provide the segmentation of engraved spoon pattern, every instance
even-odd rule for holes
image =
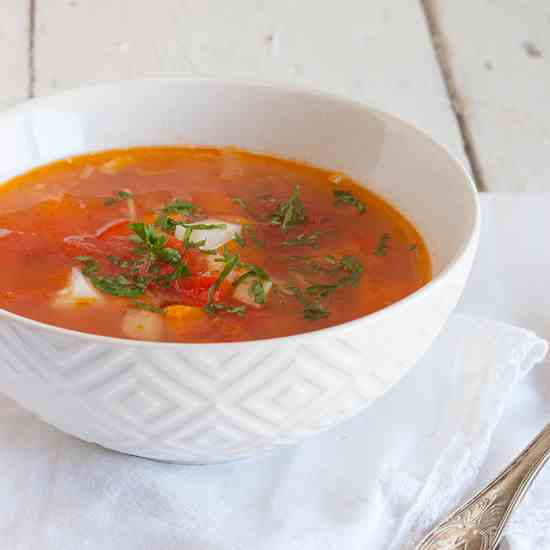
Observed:
[[[427,535],[415,550],[495,550],[500,542],[505,525],[512,512],[550,456],[550,424],[548,424],[515,460],[493,481],[448,517]]]

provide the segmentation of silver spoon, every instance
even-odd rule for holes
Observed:
[[[428,534],[415,550],[495,550],[500,542],[506,524],[512,512],[550,456],[550,424],[548,424],[513,462],[493,481],[448,517]]]

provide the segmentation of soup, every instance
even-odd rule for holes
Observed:
[[[0,308],[49,324],[85,332],[116,337],[175,342],[214,342],[250,340],[297,334],[343,323],[380,309],[414,292],[431,279],[431,268],[427,250],[415,228],[391,206],[344,175],[300,163],[229,148],[153,147],[110,151],[65,159],[33,170],[0,186]]]

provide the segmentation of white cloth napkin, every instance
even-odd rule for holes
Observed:
[[[468,493],[490,445],[492,435],[510,393],[529,369],[544,358],[548,345],[528,331],[493,322],[455,314],[426,357],[408,377],[362,415],[333,430],[267,457],[215,466],[181,466],[158,463],[110,452],[67,436],[41,422],[8,399],[0,398],[0,548],[8,550],[278,550],[366,550],[412,548],[427,528],[443,516]],[[511,527],[520,542],[522,529],[541,528],[539,548],[550,548],[548,516],[530,516],[527,503]]]

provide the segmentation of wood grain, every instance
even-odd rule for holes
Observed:
[[[128,78],[163,76],[205,76],[249,78],[290,82],[345,94],[398,114],[421,127],[456,153],[460,160],[466,162],[461,137],[434,51],[421,4],[410,0],[345,0],[341,2],[320,2],[316,0],[261,2],[250,0],[159,0],[154,2],[78,0],[36,0],[36,33],[35,37],[36,91],[38,95],[94,82]]]
[[[550,164],[549,160],[550,140],[550,2],[527,0],[462,0],[458,2],[443,0],[430,0],[428,4],[441,32],[439,37],[456,89],[455,104],[465,121],[473,155],[477,160],[482,181],[486,189],[492,191],[537,191],[550,189]]]
[[[30,26],[31,0],[0,0],[0,63],[2,78],[0,89],[0,108],[4,108],[28,97],[30,86]]]

